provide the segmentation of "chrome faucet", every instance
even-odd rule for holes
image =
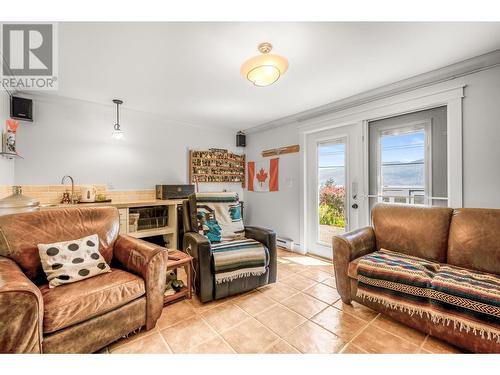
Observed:
[[[61,184],[65,185],[66,180],[69,179],[71,183],[71,193],[70,200],[72,204],[76,203],[76,200],[74,192],[74,180],[70,175],[66,175],[62,177]]]

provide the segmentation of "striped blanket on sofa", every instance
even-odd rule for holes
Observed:
[[[486,339],[493,339],[500,343],[500,278],[494,275],[430,261],[382,249],[381,250],[364,256],[359,259],[355,273],[358,280],[357,297],[364,298],[381,304],[387,307],[404,311],[412,315],[416,313],[422,316],[426,316],[434,323],[453,324],[454,329],[470,331]]]
[[[268,249],[261,243],[252,239],[237,240],[219,243],[211,245],[213,255],[215,276],[216,283],[224,283],[238,278],[252,276],[260,276],[266,272],[269,261]]]

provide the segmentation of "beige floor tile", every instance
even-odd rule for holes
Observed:
[[[292,257],[287,257],[281,258],[289,262],[288,264],[292,267],[293,267],[297,270],[304,271],[310,268],[314,265],[319,265],[322,263],[315,260],[315,259],[308,256],[301,255],[297,255]]]
[[[336,284],[335,279],[333,276],[331,276],[326,279],[322,281],[322,283],[328,286],[336,288]]]
[[[221,337],[216,337],[212,339],[195,347],[189,351],[189,354],[234,354],[235,352]]]
[[[328,304],[332,304],[339,300],[340,296],[335,288],[330,287],[320,283],[304,290],[303,292],[316,298]]]
[[[305,277],[299,274],[293,274],[293,276],[292,276],[280,281],[281,282],[300,291],[302,291],[316,284],[317,282],[308,278]]]
[[[428,336],[422,348],[424,350],[437,354],[444,354],[461,353],[462,351],[458,348],[451,345],[446,342],[431,336]]]
[[[427,335],[417,330],[407,326],[392,319],[382,314],[380,314],[373,322],[372,324],[391,333],[404,339],[416,345],[420,346],[423,342],[426,336]]]
[[[329,265],[318,266],[320,267],[318,268],[327,273],[331,276],[335,275],[334,274],[334,269],[333,264],[327,264]]]
[[[205,312],[201,315],[206,322],[217,331],[221,332],[230,328],[240,323],[244,320],[251,317],[239,307],[233,304],[223,304]]]
[[[280,282],[270,284],[266,286],[259,289],[259,291],[267,297],[272,299],[278,302],[280,302],[287,298],[291,297],[293,295],[298,293],[298,290]]]
[[[328,307],[312,318],[311,320],[346,341],[348,341],[358,333],[368,323],[352,315],[351,315],[332,307]]]
[[[310,268],[302,264],[296,263],[289,259],[281,259],[281,261],[278,265],[278,270],[282,270],[286,272],[297,273],[303,272]]]
[[[347,344],[341,352],[341,354],[368,354],[368,352],[360,348],[353,344]]]
[[[234,303],[249,314],[253,316],[275,305],[276,304],[272,299],[268,298],[258,291],[254,291],[254,292],[247,295],[235,301]]]
[[[301,352],[311,354],[320,354],[327,353],[325,354],[338,353],[345,344],[345,342],[330,332],[311,322],[308,321],[298,327],[285,337],[286,341]]]
[[[278,339],[278,336],[255,319],[250,319],[222,333],[222,335],[225,339],[237,353],[262,353],[266,348],[270,347],[272,343]]]
[[[279,247],[277,249],[277,253],[278,257],[294,255],[295,253],[285,248]]]
[[[195,309],[193,307],[190,303],[184,300],[184,301],[177,302],[170,305],[164,307],[161,315],[157,322],[157,326],[159,329],[163,329],[175,324],[185,319],[191,318],[196,315]]]
[[[328,279],[332,275],[314,266],[310,267],[307,267],[309,268],[304,271],[300,274],[315,281],[320,282],[321,282]]]
[[[152,329],[148,331],[147,331],[143,328],[139,331],[135,333],[131,333],[126,337],[120,339],[114,342],[109,345],[108,346],[109,351],[111,351],[121,346],[132,342],[145,337],[154,333],[158,333],[158,331],[157,327],[156,327]]]
[[[351,305],[345,304],[340,300],[332,306],[366,321],[369,321],[375,318],[378,314],[377,312],[363,305],[353,301]]]
[[[159,333],[155,332],[154,334],[147,336],[126,344],[118,347],[110,351],[111,354],[167,354],[171,353],[171,351]]]
[[[186,302],[188,302],[193,307],[196,312],[200,314],[213,308],[224,303],[228,302],[228,300],[226,299],[222,299],[208,302],[204,303],[201,302],[196,295],[194,295],[191,300],[187,300]]]
[[[295,273],[289,270],[281,268],[277,270],[277,281],[282,281],[291,277],[295,275]]]
[[[278,248],[277,253],[279,257],[296,257],[301,256],[303,255],[289,250],[285,248]]]
[[[290,265],[292,263],[288,260],[282,258],[278,258],[277,261],[277,269],[279,270],[281,269],[287,271],[293,271],[290,269]]]
[[[265,351],[266,354],[300,354],[300,352],[285,341],[280,339],[280,340]]]
[[[174,353],[187,353],[197,346],[217,336],[216,335],[215,331],[211,328],[208,325],[201,317],[197,316],[183,321],[175,325],[162,330],[160,332]]]
[[[419,347],[403,339],[370,324],[367,328],[362,331],[358,336],[353,339],[352,343],[362,349],[370,353],[385,354],[405,354],[416,353],[419,351]]]
[[[300,315],[280,305],[277,305],[255,316],[255,318],[267,327],[277,334],[282,337],[289,333],[290,331],[306,321],[306,319]]]
[[[303,293],[299,293],[282,301],[282,304],[286,306],[292,310],[309,319],[327,307],[328,305],[310,296]]]

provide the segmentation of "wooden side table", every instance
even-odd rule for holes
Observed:
[[[186,285],[180,291],[168,296],[164,296],[164,305],[166,305],[185,298],[190,299],[192,298],[192,263],[193,257],[181,251],[177,250],[168,250],[167,271],[173,270],[177,273],[177,269],[183,266],[187,276],[187,280]]]

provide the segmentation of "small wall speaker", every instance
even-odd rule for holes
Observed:
[[[11,96],[11,109],[10,118],[14,119],[26,121],[33,121],[33,113],[32,109],[33,103],[31,99],[21,98],[22,97]]]
[[[246,136],[242,131],[238,131],[236,135],[236,146],[239,147],[246,147]]]

